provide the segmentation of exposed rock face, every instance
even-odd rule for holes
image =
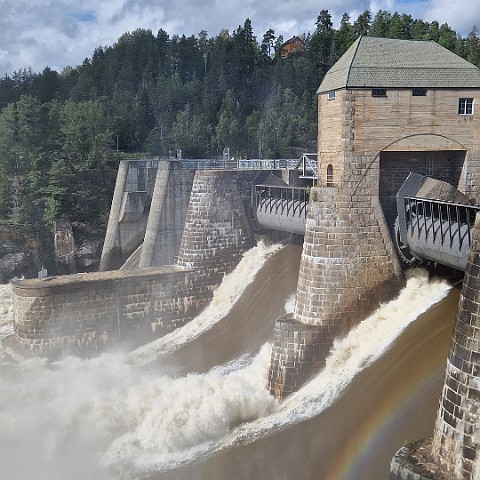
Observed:
[[[30,277],[36,274],[35,262],[34,260],[35,242],[27,239],[23,232],[16,226],[12,225],[0,225],[0,283],[6,283],[14,277]]]
[[[59,242],[60,235],[47,232],[33,232],[17,225],[0,225],[0,283],[7,283],[14,278],[36,278],[39,272],[45,268],[49,274],[67,274],[79,272],[88,272],[97,271],[104,237],[104,230],[100,228],[95,228],[88,224],[78,223],[72,224],[62,221],[62,232],[70,232],[71,236],[64,236],[70,245],[75,247],[66,253],[65,246],[65,241]]]

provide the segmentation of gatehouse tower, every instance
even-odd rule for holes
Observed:
[[[477,68],[434,42],[360,37],[327,73],[318,90],[318,181],[311,191],[294,313],[277,321],[270,372],[270,389],[279,399],[298,389],[309,376],[319,371],[335,338],[363,319],[383,302],[394,297],[402,283],[401,269],[392,242],[396,212],[395,195],[409,173],[413,172],[450,182],[475,200],[479,184],[479,131],[476,118],[472,114],[473,101],[480,85],[480,76]]]

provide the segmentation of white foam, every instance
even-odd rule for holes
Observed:
[[[377,360],[408,325],[448,294],[450,287],[445,281],[436,279],[429,280],[427,272],[418,269],[412,271],[405,287],[396,299],[382,306],[373,314],[361,323],[344,338],[336,341],[328,357],[324,370],[298,392],[287,399],[271,415],[261,417],[254,421],[242,424],[218,440],[197,446],[189,452],[173,452],[167,456],[150,454],[133,459],[132,469],[137,473],[144,471],[158,471],[167,470],[182,463],[194,461],[200,455],[206,456],[241,443],[248,443],[271,432],[283,429],[319,414],[334,402],[356,374]],[[265,363],[264,370],[268,371],[270,361],[269,357],[260,355],[257,360]]]
[[[120,407],[119,414],[129,425],[129,431],[115,439],[107,453],[109,462],[124,473],[134,468],[135,473],[148,471],[152,466],[169,465],[190,459],[217,443],[236,426],[271,413],[276,409],[277,403],[268,392],[266,383],[270,358],[270,345],[266,344],[250,364],[238,370],[228,370],[214,369],[204,375],[192,374],[182,378],[174,379],[163,377],[140,387],[136,386],[132,388]]]
[[[250,283],[254,280],[255,276],[270,256],[281,248],[281,244],[272,244],[260,239],[256,246],[245,253],[235,270],[224,277],[221,284],[215,290],[211,302],[197,317],[187,324],[169,334],[141,347],[130,353],[130,360],[138,365],[144,365],[168,353],[172,353],[186,343],[192,341],[210,328],[228,313]]]
[[[15,362],[0,359],[0,454],[1,476],[10,480],[33,478],[37,480],[62,480],[72,477],[72,472],[81,472],[84,479],[134,478],[150,471],[162,471],[233,446],[239,443],[251,442],[256,438],[318,414],[334,401],[357,373],[377,359],[412,321],[447,294],[449,287],[444,281],[429,281],[427,273],[416,271],[398,298],[382,307],[343,339],[335,343],[324,370],[316,378],[280,406],[267,391],[267,380],[270,363],[270,345],[265,345],[254,359],[244,356],[216,368],[205,374],[174,378],[158,375],[133,363],[128,355],[119,353],[86,360],[70,357],[51,364],[37,358]],[[177,341],[190,336],[183,333]]]
[[[5,338],[5,336],[10,335],[13,331],[13,306],[11,300],[11,284],[4,284],[0,286],[0,338]]]

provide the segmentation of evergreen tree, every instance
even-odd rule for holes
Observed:
[[[275,35],[275,33],[273,29],[268,29],[264,35],[263,34],[263,38],[261,46],[262,53],[266,56],[270,58],[271,58],[274,47]]]
[[[465,49],[466,59],[475,65],[480,66],[480,45],[479,30],[475,25],[470,31],[465,41]]]
[[[223,147],[228,147],[231,152],[236,152],[241,148],[242,140],[242,132],[239,106],[232,90],[228,90],[223,100],[219,114],[219,118],[215,130],[215,134],[218,151],[223,151]]]
[[[383,10],[379,10],[375,16],[370,28],[369,35],[376,37],[383,37],[385,38],[389,36],[391,28],[392,16],[388,11]]]
[[[346,12],[342,16],[339,29],[336,31],[335,38],[335,42],[336,50],[335,54],[337,61],[343,54],[347,49],[351,46],[355,39],[355,33],[352,25],[350,21],[350,17]]]
[[[371,22],[371,15],[370,11],[366,10],[357,18],[358,19],[354,22],[353,27],[356,37],[363,35],[368,35],[370,30]]]
[[[335,30],[329,10],[320,10],[313,34],[298,33],[307,45],[307,50],[281,58],[282,37],[269,28],[258,43],[249,18],[231,34],[226,29],[210,39],[204,30],[195,36],[176,35],[171,38],[163,28],[154,35],[150,30],[140,29],[123,34],[114,45],[97,47],[81,65],[54,72],[48,67],[38,74],[25,67],[0,80],[0,216],[30,223],[38,222],[40,205],[46,204],[45,217],[50,224],[55,216],[71,211],[79,215],[101,214],[86,207],[84,201],[93,185],[101,191],[104,183],[93,181],[92,169],[103,169],[115,154],[147,152],[166,156],[169,150],[182,149],[186,157],[220,156],[227,145],[232,153],[251,156],[298,156],[301,151],[314,149],[316,140],[316,90],[330,66],[346,51],[359,35],[433,40],[479,66],[480,61],[480,40],[475,26],[464,40],[446,24],[413,19],[410,15],[379,10],[373,20],[368,9],[352,21],[346,12]]]

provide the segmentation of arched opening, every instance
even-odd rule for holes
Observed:
[[[394,234],[394,225],[397,214],[397,207],[396,194],[411,171],[412,172],[446,182],[458,188],[462,170],[466,155],[464,150],[426,151],[417,150],[407,151],[389,151],[380,152],[379,196],[386,222],[393,236]]]
[[[327,187],[332,187],[334,186],[333,175],[333,167],[330,163],[327,167],[326,184]]]

